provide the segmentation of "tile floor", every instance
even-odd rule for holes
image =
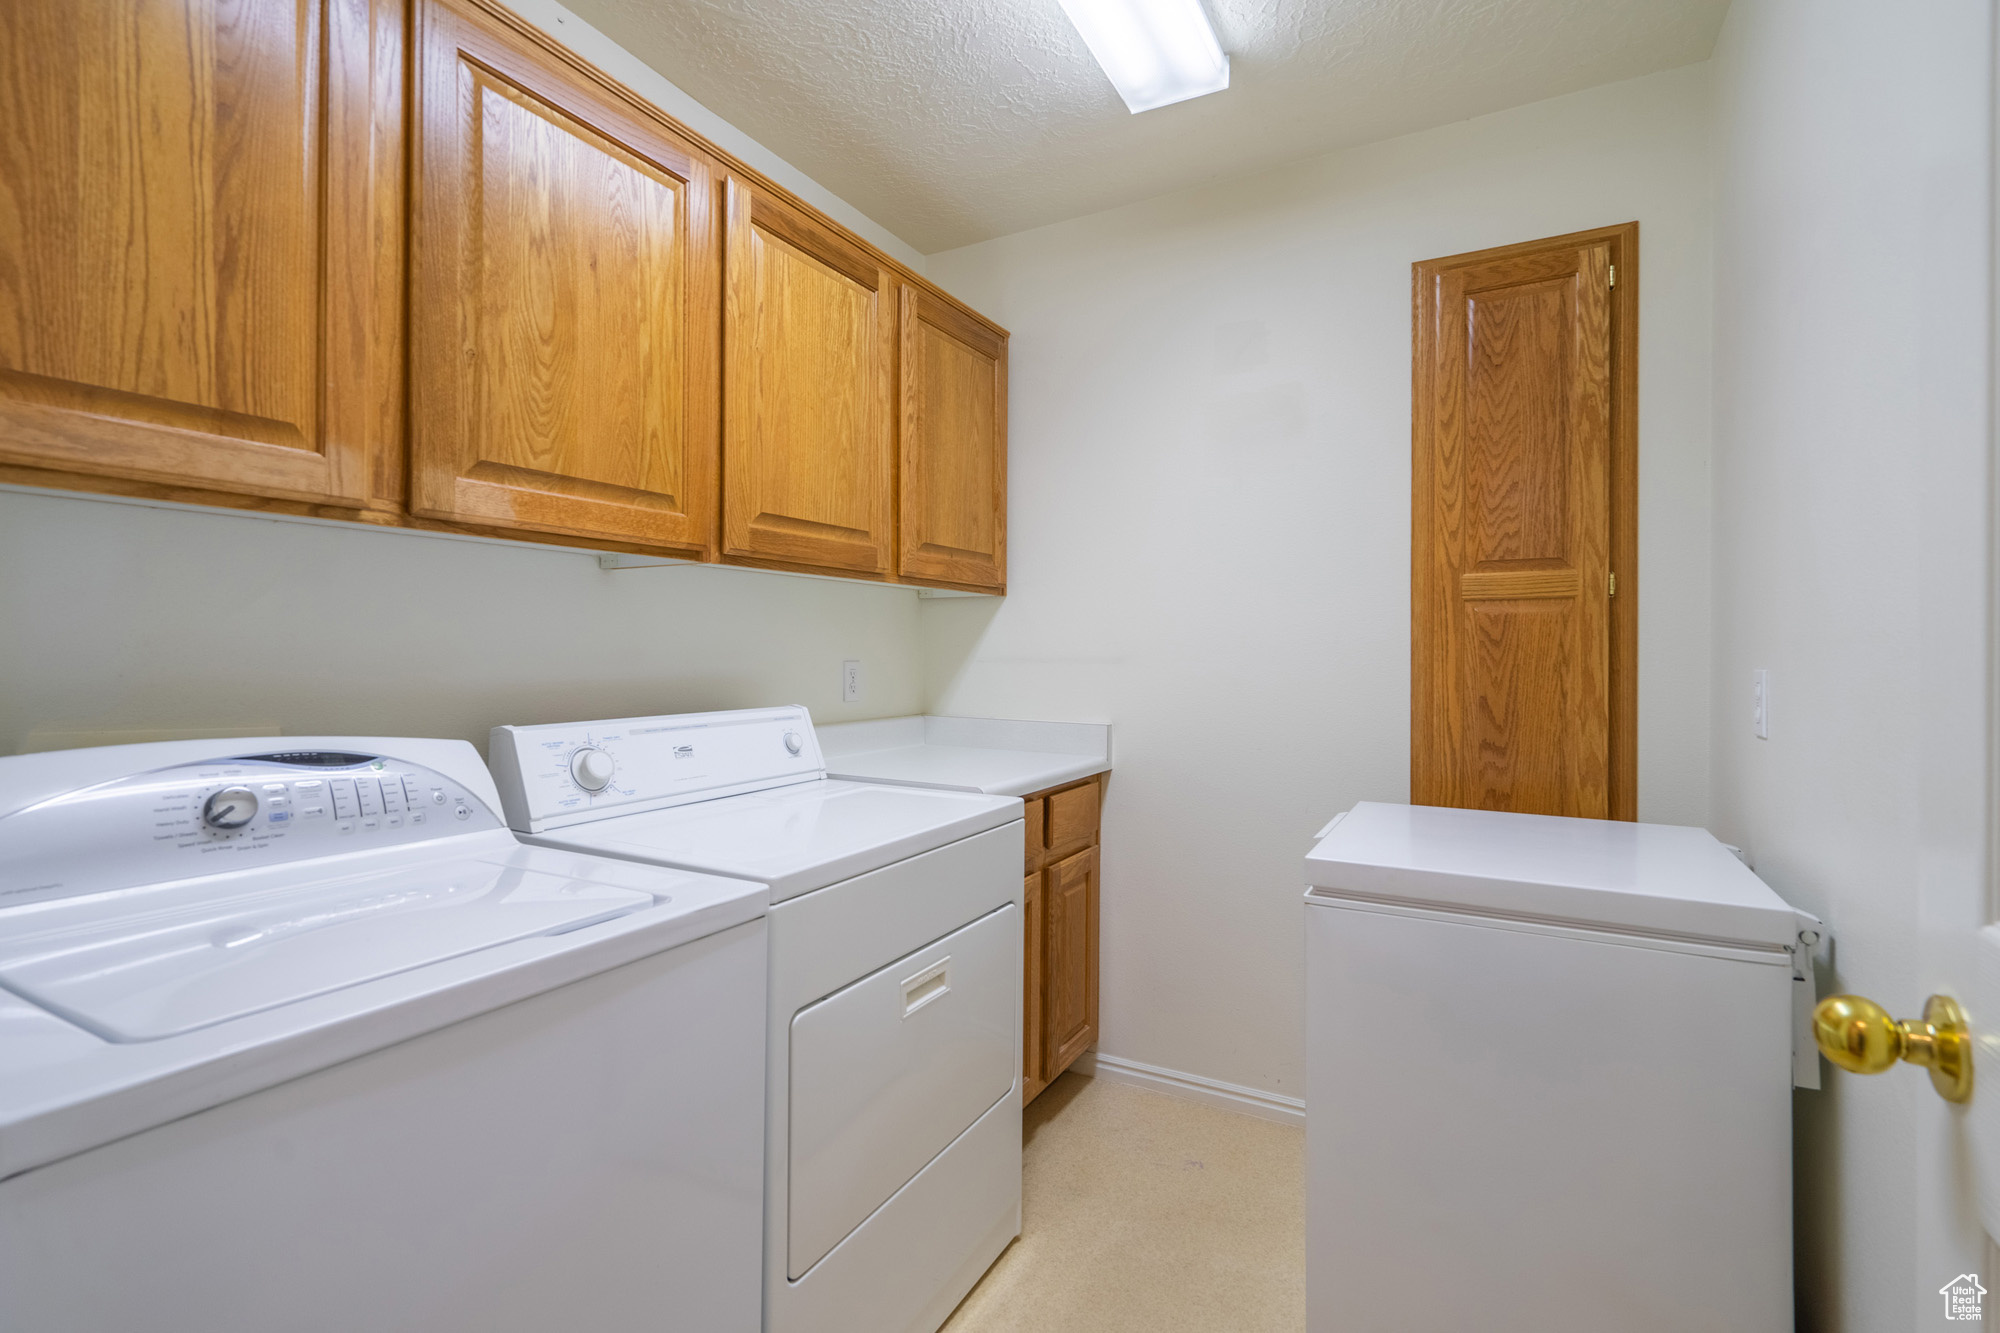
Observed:
[[[1240,1115],[1133,1087],[1067,1073],[1028,1107],[1025,1118],[1023,1233],[967,1297],[940,1333],[1172,1333],[1181,1329],[1203,1333],[1296,1333],[1304,1327],[1304,1130]]]

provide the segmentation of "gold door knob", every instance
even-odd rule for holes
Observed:
[[[1970,1101],[1973,1073],[1970,1036],[1963,1012],[1952,998],[1940,994],[1928,997],[1921,1020],[1894,1020],[1880,1005],[1859,996],[1837,995],[1820,1002],[1814,1010],[1814,1036],[1820,1051],[1835,1065],[1855,1073],[1874,1074],[1884,1072],[1900,1060],[1926,1067],[1937,1093],[1955,1104]]]

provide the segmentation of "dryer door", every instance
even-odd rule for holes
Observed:
[[[1011,903],[797,1012],[790,1033],[790,1140],[789,1277],[798,1279],[995,1104],[1013,1092],[1022,978],[1021,910]]]

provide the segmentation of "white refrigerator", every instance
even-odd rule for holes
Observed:
[[[1796,987],[1811,986],[1800,915],[1702,829],[1363,802],[1333,823],[1307,858],[1308,1326],[1313,1333],[1555,1332],[1618,1328],[1623,1333],[1779,1333],[1793,1328],[1791,1156]]]

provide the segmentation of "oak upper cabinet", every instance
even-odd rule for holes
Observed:
[[[885,577],[891,572],[894,452],[892,396],[895,345],[894,275],[875,256],[831,225],[740,178],[728,180],[724,345],[725,422],[724,555],[731,560]]]
[[[254,497],[356,510],[400,501],[403,9],[395,0],[8,0],[0,15],[0,469],[4,479],[196,498]]]
[[[901,286],[899,575],[905,579],[1004,593],[1006,527],[1006,337],[1003,332],[923,289],[907,284]]]
[[[713,551],[720,421],[718,172],[663,116],[511,18],[474,0],[423,0],[419,13],[414,237],[412,510],[420,516],[489,528],[528,530],[705,556]]]
[[[983,591],[1005,590],[1005,335],[489,0],[0,0],[0,482],[133,493]]]

